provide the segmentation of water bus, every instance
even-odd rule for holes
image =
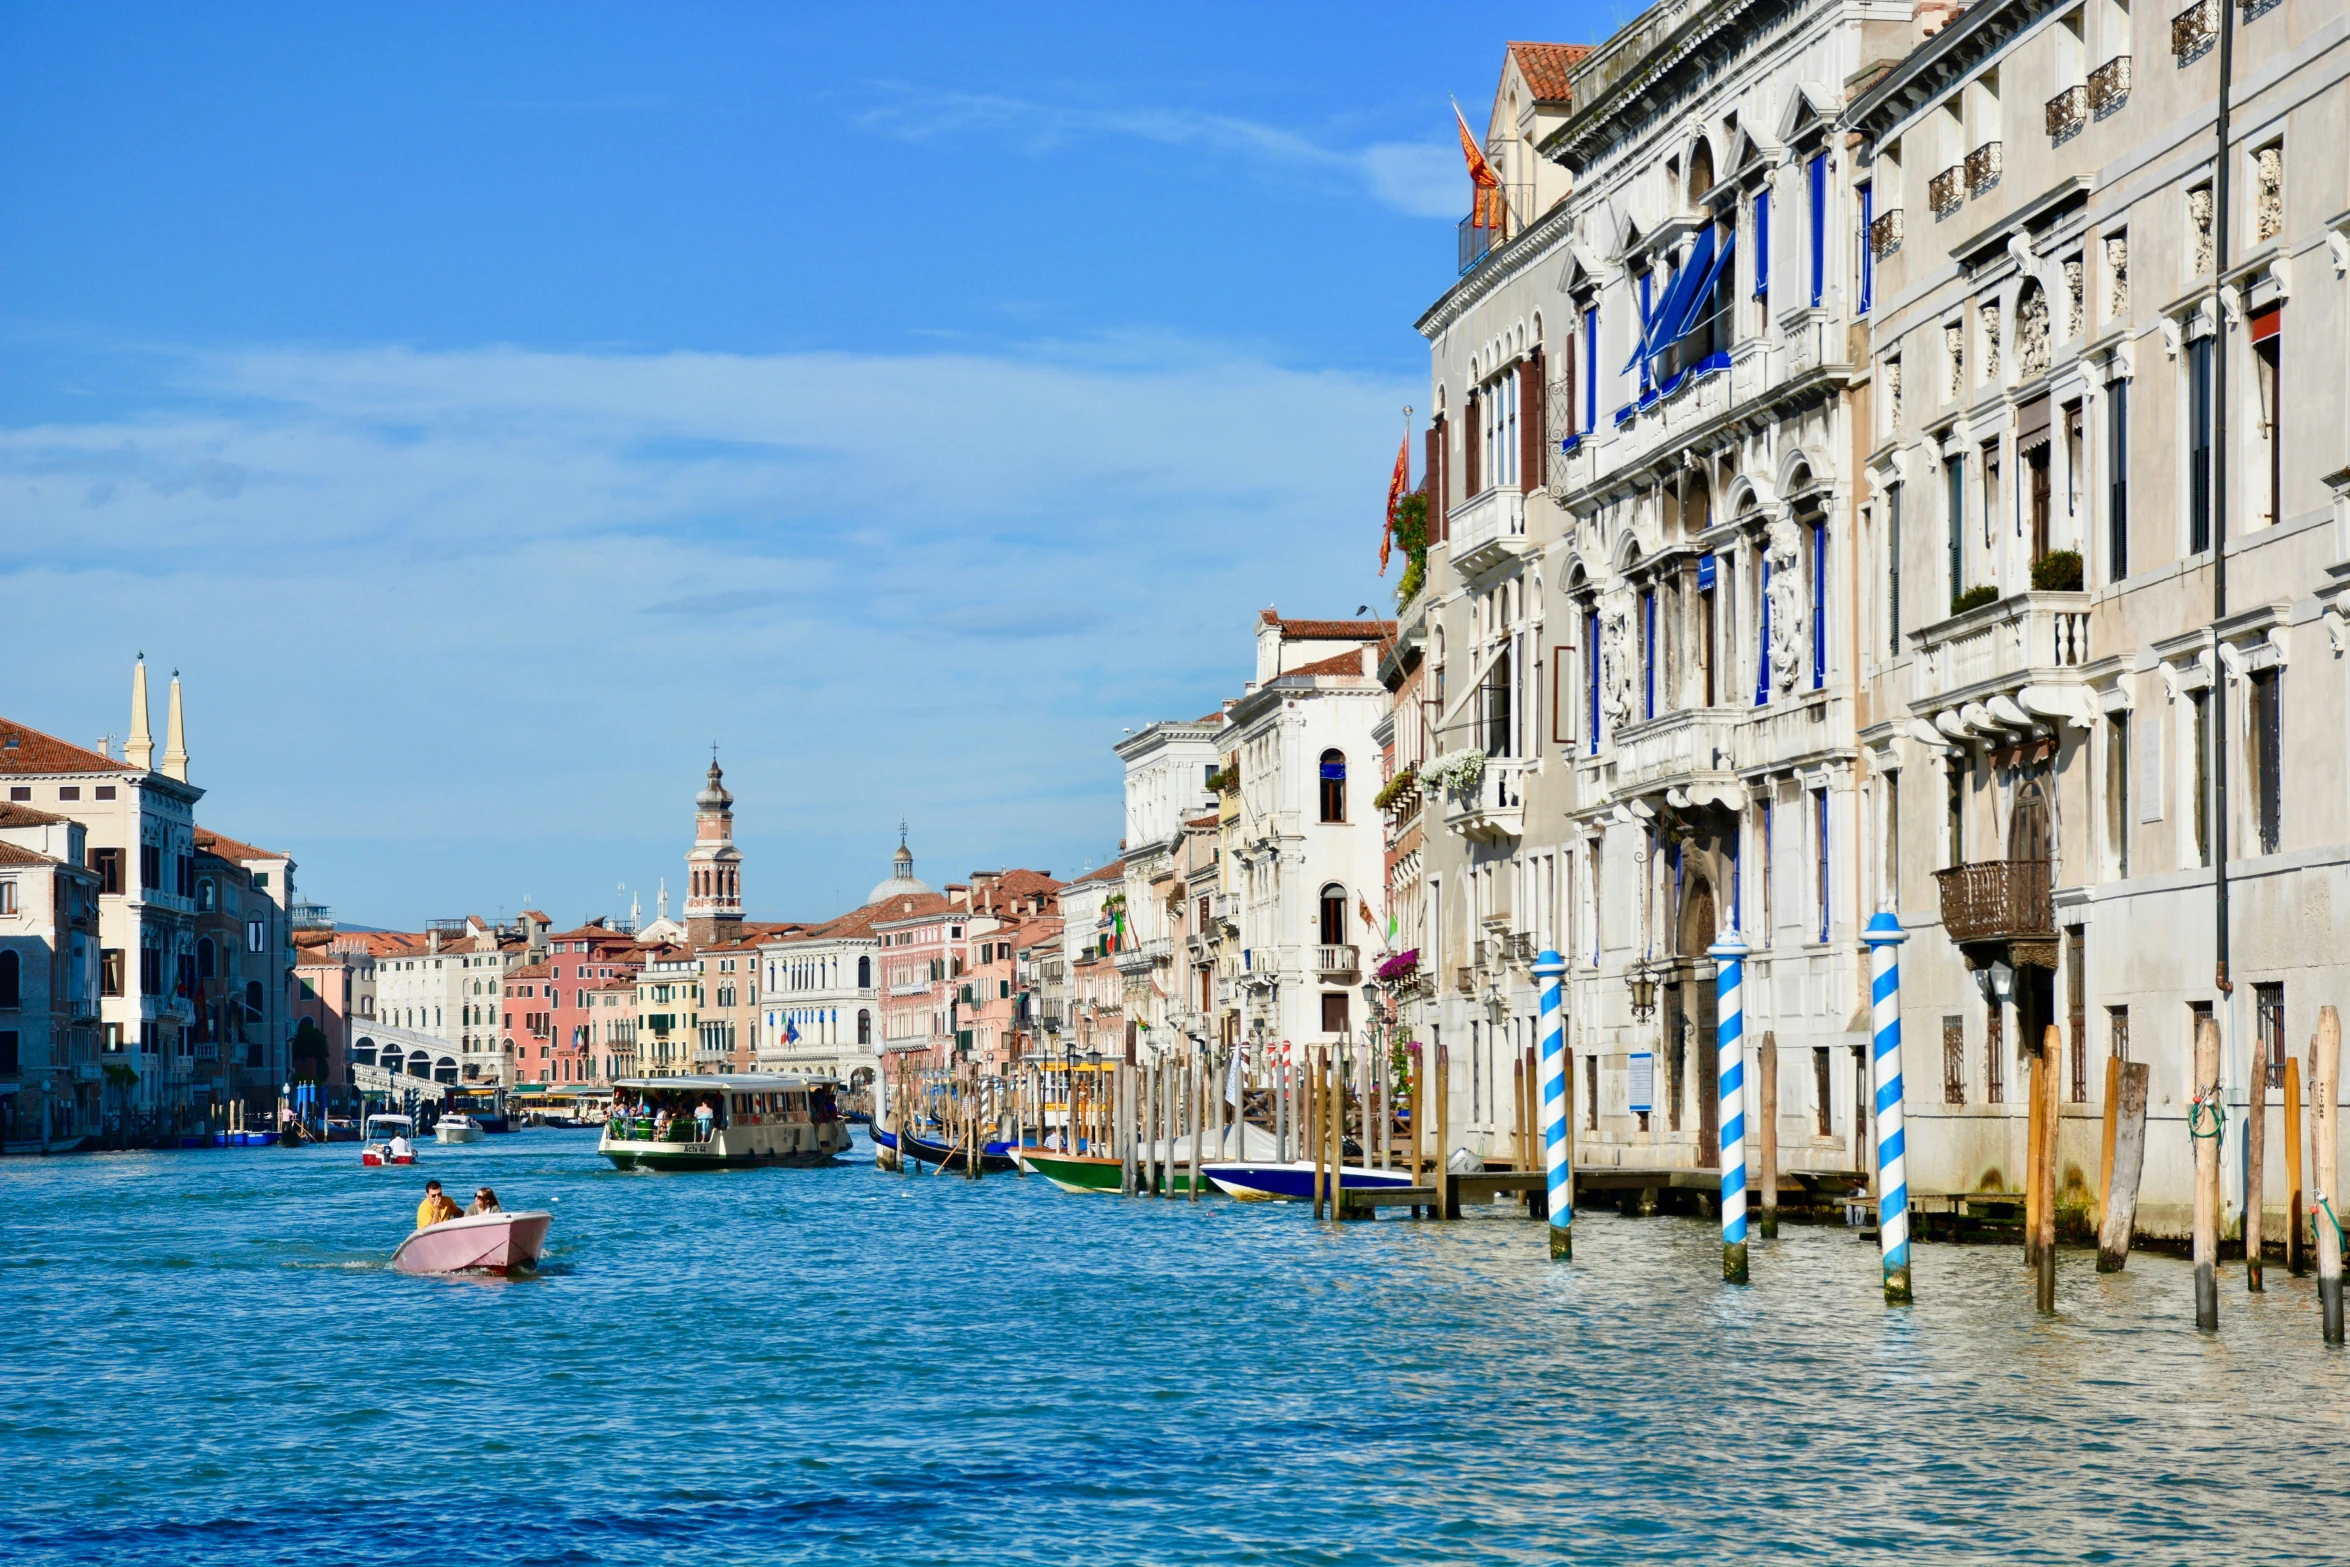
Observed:
[[[759,1074],[626,1078],[614,1082],[614,1112],[599,1141],[599,1151],[621,1169],[687,1170],[770,1165],[810,1166],[831,1163],[850,1146],[849,1126],[837,1103],[838,1084],[834,1080]]]

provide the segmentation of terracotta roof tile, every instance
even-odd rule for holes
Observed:
[[[1265,619],[1280,626],[1282,640],[1350,640],[1371,641],[1390,638],[1395,634],[1397,623],[1391,620],[1283,620],[1268,610]]]
[[[7,828],[52,825],[68,822],[71,818],[38,810],[22,804],[0,802],[0,828]]]
[[[546,962],[524,966],[507,971],[505,978],[524,980],[550,978],[551,965]]]
[[[1563,103],[1571,101],[1571,76],[1573,68],[1592,52],[1593,46],[1519,41],[1512,41],[1505,46],[1526,79],[1538,102]]]
[[[0,773],[27,774],[111,772],[122,776],[133,772],[129,765],[9,720],[0,717]]]
[[[204,827],[198,826],[193,839],[197,847],[229,860],[268,859],[279,860],[290,858],[284,854],[254,846]]]
[[[1283,676],[1347,675],[1359,677],[1363,675],[1366,650],[1358,648],[1282,671]]]
[[[0,864],[27,866],[36,865],[55,865],[65,863],[55,858],[11,844],[0,842]]]

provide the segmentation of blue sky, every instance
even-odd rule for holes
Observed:
[[[1383,600],[1374,551],[1387,466],[1427,361],[1409,322],[1446,286],[1465,189],[1446,94],[1481,121],[1507,37],[1597,39],[1610,19],[1596,8],[1255,7],[241,6],[0,5],[0,582],[13,630],[0,713],[84,742],[125,729],[132,654],[184,672],[206,821],[298,856],[302,890],[362,924],[540,905],[567,922],[678,877],[698,775],[715,740],[734,790],[755,915],[804,918],[839,912],[882,875],[901,811],[931,881],[1009,862],[1070,874],[1116,849],[1121,728],[1209,710],[1245,677],[1255,610],[1327,616]]]

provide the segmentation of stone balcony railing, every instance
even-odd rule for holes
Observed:
[[[1528,548],[1524,493],[1515,486],[1497,486],[1468,501],[1449,517],[1447,525],[1455,569],[1466,574],[1477,575],[1525,552]]]
[[[2090,660],[2088,593],[2035,591],[2014,595],[1914,632],[1912,712],[1935,723],[1945,735],[1962,734],[1968,725],[1980,733],[1989,728],[2029,729],[2038,718],[2079,715],[2080,670]]]
[[[1871,221],[1868,237],[1872,252],[1878,258],[1886,257],[1900,249],[1904,236],[1904,214],[1901,208],[1893,208],[1879,214]]]
[[[2047,100],[2045,107],[2045,127],[2052,144],[2060,144],[2078,133],[2088,121],[2089,93],[2086,84],[2078,84],[2064,89]]]
[[[1324,979],[1352,976],[1360,972],[1359,950],[1355,945],[1336,944],[1325,944],[1314,947],[1316,974]]]
[[[1966,171],[1964,164],[1951,166],[1933,176],[1929,183],[1929,203],[1937,218],[1946,218],[1960,210],[1964,201]]]
[[[1956,865],[1936,873],[1943,927],[1952,941],[1962,943],[1984,942],[2049,941],[2056,936],[2049,860],[2001,860]]]
[[[2120,55],[2108,61],[2089,74],[2087,92],[2090,111],[2094,117],[2101,120],[2127,103],[2131,88],[2131,55]]]
[[[1983,144],[1967,154],[1964,165],[1966,185],[1969,197],[1980,197],[1996,187],[2003,171],[2003,143],[1992,140]]]
[[[1683,710],[1621,729],[1615,738],[1615,788],[1618,793],[1640,793],[1685,782],[1697,776],[1731,773],[1735,767],[1735,730],[1742,713],[1732,708],[1698,708]]]
[[[1499,842],[1519,838],[1523,829],[1523,776],[1526,764],[1520,759],[1488,758],[1475,790],[1464,793],[1447,792],[1445,806],[1446,829],[1477,842]]]
[[[2214,46],[2219,28],[2218,0],[2199,0],[2171,18],[2171,45],[2175,62],[2182,67],[2199,59]]]

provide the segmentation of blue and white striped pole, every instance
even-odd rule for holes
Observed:
[[[1749,950],[1734,929],[1707,950],[1717,963],[1717,1048],[1723,1274],[1725,1282],[1748,1283],[1747,1214],[1743,1069],[1742,964]]]
[[[1562,978],[1568,967],[1557,952],[1546,949],[1539,954],[1533,972],[1540,985],[1540,1033],[1541,1123],[1547,1179],[1547,1202],[1551,1258],[1572,1260],[1572,1172],[1569,1147],[1568,1062],[1563,1029]]]
[[[1900,1059],[1898,948],[1907,938],[1894,914],[1880,911],[1870,920],[1863,937],[1871,949],[1872,1029],[1872,1082],[1878,1130],[1879,1227],[1886,1303],[1890,1305],[1912,1302],[1907,1213],[1903,1087]]]

